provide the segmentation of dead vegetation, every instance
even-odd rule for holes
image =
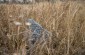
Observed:
[[[32,51],[32,55],[34,54],[35,55],[85,55],[85,4],[77,2],[67,2],[69,3],[63,2],[57,2],[53,4],[51,3],[45,2],[43,3],[30,4],[26,5],[26,4],[21,5],[17,4],[18,5],[14,4],[11,5],[7,4],[1,4],[0,7],[0,55],[26,55],[27,49],[26,51],[26,46],[27,46],[25,38],[22,34],[26,27],[24,24],[24,21],[28,18],[33,18],[38,22],[45,28],[51,32],[52,32],[52,36],[50,38],[49,36],[49,41],[44,46],[39,44],[37,45],[36,46],[34,51]],[[18,21],[23,23],[23,25],[21,26],[17,26],[13,24],[14,21]],[[29,47],[28,48],[29,50]]]

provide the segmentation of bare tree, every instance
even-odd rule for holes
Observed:
[[[4,4],[6,1],[7,0],[4,0]]]

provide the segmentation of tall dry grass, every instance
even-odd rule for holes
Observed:
[[[25,27],[24,23],[27,18],[33,18],[45,28],[51,32],[52,32],[52,36],[49,36],[49,39],[47,43],[42,45],[43,44],[37,44],[33,51],[30,52],[33,54],[30,54],[31,55],[85,55],[85,4],[80,2],[73,2],[69,1],[71,2],[57,2],[53,4],[51,3],[46,2],[42,3],[30,4],[26,5],[22,4],[23,5],[16,4],[18,5],[14,4],[1,4],[0,7],[0,55],[26,55],[26,52],[28,52],[28,55],[29,55],[29,52],[29,48],[30,50],[29,45],[27,48],[26,45],[27,47],[26,38],[28,37],[24,37],[23,33],[26,28],[26,25]],[[18,21],[22,23],[24,24],[21,26],[17,26],[12,22],[17,21]]]

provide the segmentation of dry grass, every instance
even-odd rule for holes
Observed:
[[[39,44],[35,47],[34,51],[32,51],[32,55],[85,55],[85,4],[77,2],[67,2],[69,3],[63,2],[57,2],[53,4],[52,3],[44,2],[45,3],[31,4],[28,5],[24,4],[26,5],[12,4],[13,5],[9,4],[8,5],[6,4],[1,4],[0,7],[0,55],[26,55],[27,50],[26,49],[26,40],[24,36],[22,34],[26,27],[25,27],[24,23],[27,18],[33,18],[38,22],[45,28],[51,32],[52,32],[52,36],[48,38],[50,39],[49,40],[44,46]],[[13,21],[19,21],[23,23],[23,25],[21,26],[17,26],[13,24]]]

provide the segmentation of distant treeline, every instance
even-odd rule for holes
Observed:
[[[0,0],[0,3],[31,3],[42,2],[46,1],[50,2],[63,1],[85,1],[85,0]]]
[[[54,2],[58,0],[0,0],[0,3],[31,3],[42,2],[46,1],[50,2]]]

